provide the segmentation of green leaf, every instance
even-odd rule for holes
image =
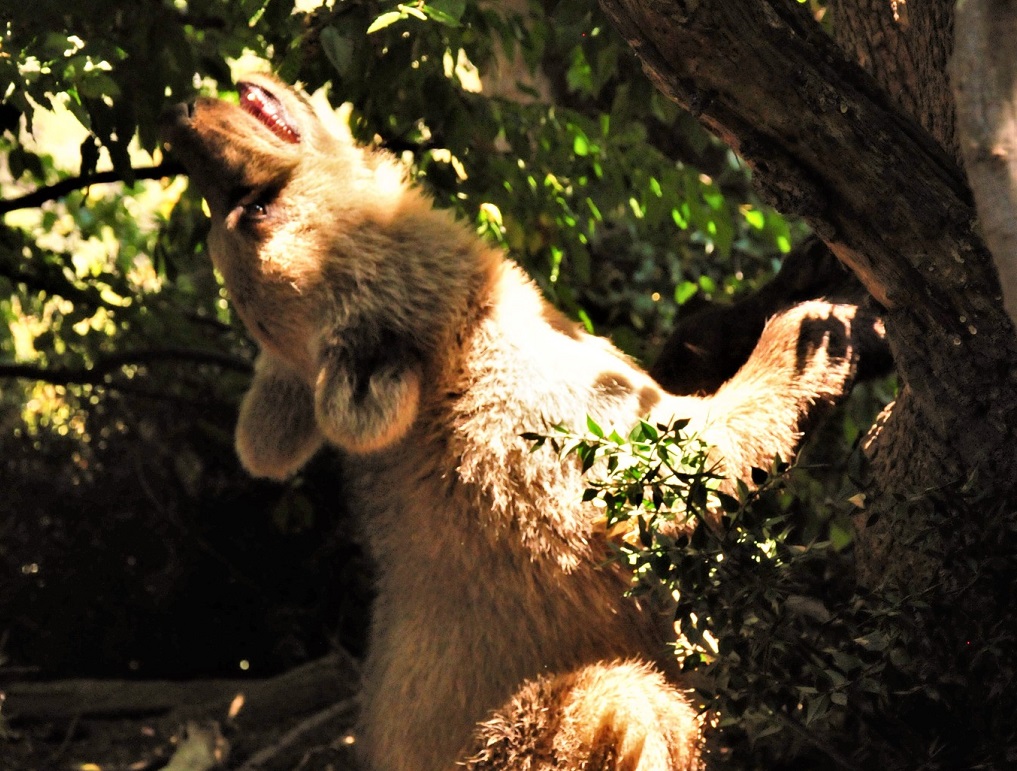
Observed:
[[[603,429],[599,425],[592,417],[588,415],[586,421],[588,430],[595,436],[603,439],[604,435]]]
[[[390,11],[380,15],[371,23],[367,29],[367,34],[371,34],[387,27],[397,22],[406,18],[406,14],[399,11]]]
[[[120,89],[117,83],[109,76],[100,72],[92,72],[78,80],[78,91],[81,98],[94,99],[101,99],[105,97],[115,99],[120,96]]]
[[[12,178],[16,180],[23,174],[26,168],[25,158],[27,154],[22,148],[15,147],[7,156],[8,168]]]
[[[828,708],[828,701],[825,695],[819,695],[806,701],[806,710],[805,723],[807,726],[827,712]]]
[[[80,156],[81,160],[80,167],[80,174],[85,175],[90,174],[95,171],[99,159],[100,149],[99,145],[94,137],[88,136],[82,143],[80,147]]]
[[[664,502],[664,496],[660,487],[655,485],[652,489],[652,502],[655,509],[659,510],[662,506]]]
[[[676,435],[680,434],[690,423],[690,419],[686,418],[679,418],[674,420],[670,427],[665,427],[665,430],[668,430]]]
[[[682,203],[680,206],[672,209],[671,214],[673,220],[678,227],[682,230],[687,230],[690,225],[690,213],[688,203]]]
[[[656,441],[659,435],[657,429],[651,424],[646,421],[641,419],[635,427],[631,431],[628,438],[631,443],[637,443],[649,441]]]
[[[348,73],[353,62],[354,45],[350,38],[343,36],[335,27],[326,27],[321,34],[321,44],[326,57],[339,75],[344,76]]]
[[[679,306],[683,305],[695,295],[699,290],[698,284],[686,280],[682,282],[675,288],[674,295],[675,301]]]
[[[741,506],[740,502],[735,497],[716,490],[715,494],[723,510],[730,514],[736,513],[740,510]]]
[[[708,497],[708,490],[705,485],[699,482],[695,482],[690,489],[689,494],[689,502],[692,508],[697,511],[705,511],[707,507]]]
[[[466,8],[466,0],[431,0],[433,1],[422,6],[420,9],[432,19],[449,27],[456,27],[460,26],[460,20]]]
[[[737,495],[740,502],[744,504],[749,501],[750,495],[748,487],[742,479],[739,478],[735,480]]]
[[[638,526],[639,539],[642,546],[649,548],[652,544],[652,534],[650,531],[644,518],[640,516],[635,518]]]
[[[854,641],[866,650],[879,652],[885,650],[888,645],[888,641],[885,635],[881,631],[876,631],[854,639]]]
[[[583,308],[577,311],[577,316],[587,332],[594,335],[594,326],[592,320]]]
[[[831,521],[829,529],[829,538],[833,547],[837,551],[841,551],[850,545],[853,540],[854,534],[854,529],[850,521],[841,521],[839,517]]]
[[[713,188],[705,188],[703,191],[703,198],[712,210],[720,210],[724,207],[725,199],[724,195],[720,190]]]
[[[594,90],[592,69],[581,47],[576,45],[572,51],[572,60],[566,72],[566,80],[569,91],[592,94]]]

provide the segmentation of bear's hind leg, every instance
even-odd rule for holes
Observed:
[[[570,673],[529,681],[505,705],[479,726],[464,767],[470,771],[561,771],[567,768],[588,771],[698,771],[702,766],[702,721],[685,696],[657,671],[637,661],[592,664]]]

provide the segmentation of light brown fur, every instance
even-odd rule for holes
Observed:
[[[479,728],[476,752],[464,763],[467,771],[555,771],[559,769],[615,769],[622,771],[695,768],[700,760],[702,720],[675,687],[658,672],[639,662],[617,661],[592,664],[570,673],[546,676],[527,682],[509,701]]]
[[[282,479],[296,472],[325,441],[347,452],[348,480],[379,573],[357,741],[371,771],[447,771],[469,755],[474,769],[686,769],[700,765],[701,724],[680,689],[668,647],[668,621],[624,594],[630,578],[618,567],[601,567],[605,549],[595,510],[581,503],[583,481],[576,468],[547,451],[535,453],[520,435],[560,422],[582,427],[587,415],[624,431],[643,415],[664,422],[683,417],[717,449],[729,473],[740,474],[796,449],[800,420],[813,405],[840,396],[851,375],[851,357],[822,337],[812,350],[788,343],[787,332],[809,317],[807,307],[770,323],[751,362],[712,398],[670,396],[608,342],[588,335],[550,308],[524,272],[410,184],[393,158],[357,147],[341,132],[329,132],[302,96],[271,79],[253,76],[249,81],[276,96],[302,139],[291,143],[236,106],[209,99],[167,117],[165,136],[209,200],[212,216],[210,250],[242,319],[262,347],[253,382],[241,408],[237,437],[238,455],[251,474]]]

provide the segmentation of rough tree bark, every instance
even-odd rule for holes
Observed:
[[[831,32],[834,39],[846,53],[865,69],[896,104],[911,116],[938,141],[943,148],[957,157],[956,122],[947,70],[953,37],[953,0],[897,0],[832,0],[827,5],[832,20]]]
[[[999,46],[999,41],[1017,41],[1017,9],[1014,4],[995,0],[966,0],[958,5],[956,24],[956,50],[952,59],[952,78],[960,128],[960,148],[979,212],[982,231],[995,259],[1001,281],[1006,309],[1011,318],[1017,321],[1017,219],[1013,216],[1017,208],[1017,59],[1012,44]]]
[[[892,97],[830,38],[800,4],[791,0],[712,1],[663,3],[644,0],[601,0],[601,5],[640,58],[659,90],[687,108],[746,159],[763,194],[783,212],[801,215],[886,309],[886,331],[902,383],[898,400],[884,416],[869,446],[872,475],[864,521],[879,520],[860,533],[859,570],[866,582],[894,581],[910,590],[929,585],[935,565],[919,570],[903,553],[886,560],[896,542],[913,542],[912,533],[938,530],[895,505],[901,495],[918,496],[975,474],[1001,498],[1010,499],[1017,488],[1017,457],[1012,451],[1017,403],[1017,337],[1001,303],[1000,288],[989,251],[975,229],[976,215],[968,185],[952,151],[921,127],[923,122],[949,142],[953,124],[930,114],[914,117],[905,111],[904,89]],[[928,25],[940,32],[926,40],[940,68],[947,59],[941,22],[930,17]],[[919,29],[918,9],[909,5],[909,28]],[[890,13],[889,4],[873,1],[871,13]],[[923,69],[909,66],[906,77],[921,80]],[[883,67],[884,77],[893,79],[895,70]],[[888,45],[891,57],[904,49]],[[942,13],[946,3],[933,4]]]
[[[898,104],[916,118],[965,167],[978,209],[980,229],[991,251],[1001,280],[1006,310],[1012,319],[1017,319],[1017,226],[1013,215],[1017,208],[1017,162],[1013,153],[1017,143],[1017,63],[1012,46],[998,44],[1017,37],[1017,14],[1010,3],[987,0],[924,0],[912,14],[906,2],[898,2],[896,15],[885,0],[831,0],[828,6],[833,17],[832,34],[846,51],[855,53],[857,60]]]

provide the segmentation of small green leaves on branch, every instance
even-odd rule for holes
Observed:
[[[666,425],[641,421],[625,436],[601,427],[592,416],[581,433],[556,425],[550,434],[525,434],[536,448],[547,444],[564,458],[575,455],[586,478],[585,501],[603,509],[607,539],[614,557],[633,570],[632,594],[674,607],[677,658],[696,686],[704,707],[719,716],[721,740],[735,757],[751,758],[760,752],[771,758],[798,757],[804,736],[825,761],[840,762],[836,751],[823,740],[824,732],[833,732],[871,689],[878,658],[854,639],[873,630],[871,618],[853,593],[846,555],[823,531],[802,527],[802,502],[790,493],[788,465],[776,459],[770,469],[753,469],[751,484],[719,475],[710,448],[701,439],[687,432],[688,420]],[[848,626],[838,619],[854,615],[856,623]]]
[[[688,523],[698,518],[705,518],[709,509],[719,507],[718,486],[722,480],[709,459],[707,446],[697,438],[686,433],[688,420],[678,420],[669,425],[640,420],[625,438],[615,430],[605,431],[592,416],[587,416],[585,433],[575,433],[563,425],[554,426],[552,435],[524,434],[524,438],[534,442],[534,450],[547,442],[561,457],[575,456],[588,480],[583,499],[603,509],[607,530],[638,528],[641,542],[648,539],[659,523],[673,523],[685,530]]]
[[[412,17],[422,21],[432,20],[450,27],[458,27],[462,16],[466,8],[465,0],[433,0],[429,3],[397,4],[396,10],[383,13],[376,18],[367,29],[368,34],[376,32],[393,24]]]

